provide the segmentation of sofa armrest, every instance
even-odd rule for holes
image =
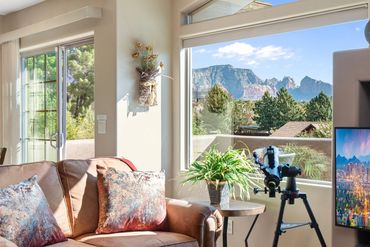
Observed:
[[[219,211],[213,207],[209,205],[204,205],[197,203],[190,202],[182,200],[167,199],[167,216],[168,230],[172,232],[180,233],[194,238],[197,240],[200,247],[215,247],[217,239],[221,233],[223,220],[221,215]]]
[[[17,247],[17,245],[10,241],[0,236],[0,246],[3,247]]]

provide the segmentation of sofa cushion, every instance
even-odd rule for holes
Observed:
[[[0,188],[3,188],[11,184],[15,184],[30,177],[34,175],[38,175],[38,182],[42,190],[43,191],[55,218],[59,226],[63,232],[66,236],[70,236],[72,232],[69,222],[68,213],[63,190],[55,163],[46,161],[44,162],[40,162],[23,164],[19,165],[4,165],[0,166]]]
[[[14,243],[0,236],[0,247],[16,247],[18,246]]]
[[[131,171],[130,167],[120,160],[115,158],[96,158],[98,159],[82,160],[66,160],[58,162],[58,169],[66,195],[67,203],[70,209],[70,214],[72,229],[72,238],[87,233],[95,232],[98,224],[98,206],[97,176],[96,165],[99,164],[114,168],[121,171]]]
[[[43,192],[37,182],[37,177],[36,175],[19,183],[10,185],[0,189],[0,235],[10,240],[15,243],[20,247],[43,246],[60,242],[67,240],[57,223],[54,217]]]
[[[82,243],[82,242],[71,239],[68,239],[68,241],[62,242],[56,244],[50,245],[47,246],[50,247],[91,247],[95,245],[85,244],[87,243]],[[1,244],[0,247],[2,247]]]
[[[123,247],[131,247],[135,246],[140,247],[159,247],[163,246],[180,247],[198,247],[198,244],[196,240],[188,236],[176,233],[167,232],[149,231],[141,231],[139,232],[125,232],[109,234],[88,234],[78,237],[77,240],[86,243],[98,246],[105,247],[112,247],[116,246]]]
[[[165,177],[164,172],[148,172],[140,171],[126,172],[122,171],[118,172],[116,169],[98,165],[97,167],[98,177],[99,211],[99,223],[95,233],[110,233],[128,231],[151,230],[162,230],[166,216],[165,181]]]

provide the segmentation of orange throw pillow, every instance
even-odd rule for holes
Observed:
[[[165,183],[165,176],[163,172],[150,172],[134,171],[130,172],[118,171],[113,168],[107,168],[104,166],[97,165],[98,180],[97,181],[99,200],[99,218],[98,227],[95,233],[111,233],[127,231],[154,230],[160,230],[163,226],[166,216]]]

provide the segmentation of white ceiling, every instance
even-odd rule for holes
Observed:
[[[44,1],[45,0],[0,0],[0,15],[5,15],[9,13],[13,12],[26,8]]]

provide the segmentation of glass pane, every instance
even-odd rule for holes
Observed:
[[[35,82],[43,82],[45,79],[46,72],[45,69],[45,55],[39,55],[35,57],[35,71],[34,69],[35,77]]]
[[[57,161],[57,149],[51,145],[56,145],[57,121],[57,93],[56,72],[56,53],[48,53],[24,58],[24,65],[22,87],[24,93],[22,98],[23,104],[22,124],[24,131],[22,138],[23,158],[25,162],[48,160]]]
[[[28,138],[31,139],[45,139],[45,126],[46,128],[45,121],[45,113],[43,112],[34,112],[26,115],[28,130]]]
[[[94,73],[94,44],[88,44],[76,47],[72,47],[66,50],[67,60],[67,109],[66,124],[67,138],[65,154],[66,158],[90,158],[95,156],[95,147],[94,143],[95,133],[95,126],[94,93],[95,82]]]
[[[232,15],[244,12],[251,11],[263,8],[267,8],[279,5],[294,2],[297,0],[269,0],[265,1],[249,0],[212,0],[190,13],[191,19],[191,23],[194,23],[207,20],[225,16]]]
[[[27,146],[27,156],[28,156],[26,160],[28,162],[38,161],[45,160],[45,142],[43,141],[32,140],[26,142]]]
[[[295,155],[289,162],[302,168],[302,178],[331,181],[332,107],[332,59],[334,51],[363,48],[369,46],[362,34],[367,21],[359,21],[317,28],[278,34],[196,47],[191,49],[192,65],[192,160],[199,159],[206,149],[216,143],[218,149],[224,150],[228,147],[243,147],[247,145],[251,151],[263,147],[274,145],[279,147],[282,152]],[[281,163],[286,162],[282,157]]]
[[[54,112],[47,112],[46,115],[46,124],[45,135],[46,139],[50,139],[54,141],[56,141],[56,139],[55,135],[57,132],[57,113],[56,111]]]
[[[46,81],[56,81],[56,69],[57,71],[56,64],[56,53],[50,53],[46,55],[46,60],[47,64],[46,69]]]
[[[46,110],[56,110],[57,108],[57,86],[56,82],[49,82],[44,85],[46,93],[45,97],[46,103]]]
[[[44,89],[43,84],[39,83],[33,84],[32,83],[25,86],[26,93],[27,97],[28,95],[26,103],[25,108],[27,111],[39,111],[44,109]]]
[[[26,67],[25,66],[26,70],[25,68],[26,76],[25,74],[26,82],[28,82],[29,83],[33,81],[34,77],[32,76],[34,76],[33,71],[34,68],[33,57],[32,57],[25,59]]]

